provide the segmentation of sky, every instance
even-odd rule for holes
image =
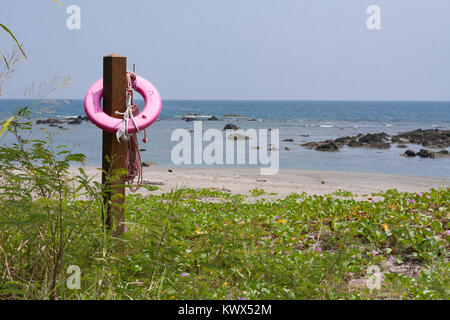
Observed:
[[[163,99],[248,100],[450,100],[450,0],[179,0],[60,0],[62,6],[51,0],[1,0],[0,22],[8,26],[24,45],[29,61],[21,65],[16,74],[3,85],[3,98],[22,98],[26,87],[52,78],[54,74],[72,76],[72,85],[58,91],[54,98],[83,98],[90,85],[102,76],[102,57],[114,52],[126,56],[129,68],[135,63],[137,73],[151,81],[158,89]],[[381,30],[369,30],[365,24],[369,16],[366,12],[369,5],[378,5],[381,11]],[[81,13],[81,29],[68,30],[66,22],[70,15],[65,12],[70,5],[78,5]],[[0,50],[7,52],[13,44],[7,33],[0,31]]]

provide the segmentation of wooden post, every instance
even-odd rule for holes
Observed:
[[[103,109],[106,114],[115,117],[122,117],[115,114],[116,111],[123,112],[126,110],[126,57],[116,54],[111,54],[103,58]],[[110,229],[115,225],[113,232],[113,236],[118,236],[124,233],[125,192],[125,176],[123,175],[113,181],[109,181],[108,185],[111,189],[104,198],[107,216],[102,218],[106,223],[106,227]],[[106,185],[107,179],[105,172],[112,172],[115,170],[125,168],[125,144],[117,141],[115,134],[103,131],[102,156],[102,167],[103,171],[102,178],[102,183]],[[106,155],[111,161],[106,161]]]

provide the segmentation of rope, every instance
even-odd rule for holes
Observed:
[[[135,192],[142,186],[142,164],[137,134],[138,133],[128,134],[128,123],[130,119],[133,123],[137,131],[140,132],[140,131],[135,122],[134,117],[140,113],[139,107],[133,103],[133,92],[136,87],[136,74],[132,72],[127,71],[126,75],[127,81],[127,85],[126,89],[127,93],[127,108],[124,113],[116,112],[116,114],[123,115],[124,123],[119,129],[116,134],[118,141],[121,139],[125,140],[126,144],[126,152],[125,165],[128,170],[128,173],[124,180],[130,184],[130,191]],[[147,141],[146,131],[144,129],[144,137],[143,142],[146,143]],[[135,181],[136,187],[132,186]]]

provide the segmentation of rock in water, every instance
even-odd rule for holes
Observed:
[[[231,123],[227,124],[226,124],[223,129],[224,130],[236,130],[240,129],[239,127],[233,124],[229,124]]]
[[[408,149],[408,151],[407,149],[403,155],[409,157],[415,157],[416,155],[416,153],[412,150]]]
[[[315,150],[320,151],[324,151],[335,152],[339,151],[339,149],[337,145],[334,141],[329,141],[331,142],[325,142],[318,145],[315,149]]]
[[[319,143],[318,142],[314,142],[315,141],[311,142],[308,142],[300,145],[308,149],[314,149],[318,147]]]
[[[77,118],[73,120],[68,122],[68,124],[80,124],[82,123],[82,119],[78,118]]]
[[[244,116],[240,114],[239,114],[225,114],[224,117],[233,118],[239,118]]]
[[[423,158],[428,158],[432,156],[430,155],[434,152],[426,149],[420,149],[420,151],[416,154],[419,156]]]
[[[430,129],[426,130],[419,129],[414,131],[404,132],[392,137],[392,143],[410,143],[417,144],[428,147],[446,148],[450,146],[450,130]]]

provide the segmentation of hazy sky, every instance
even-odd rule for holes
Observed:
[[[138,73],[154,83],[164,99],[293,99],[298,100],[321,99],[393,100],[450,100],[450,0],[181,0],[61,0],[62,6],[50,0],[1,0],[0,21],[8,26],[25,46],[29,59],[3,88],[4,97],[23,97],[24,88],[32,83],[51,78],[55,73],[72,75],[73,85],[60,91],[57,96],[67,98],[82,98],[90,85],[102,75],[102,57],[113,52],[127,56],[129,65],[136,64]],[[366,26],[366,8],[373,3],[381,8],[381,31],[369,31]],[[67,6],[77,4],[81,10],[81,30],[69,30],[66,26]],[[4,32],[0,32],[0,50],[7,51],[13,43]]]

